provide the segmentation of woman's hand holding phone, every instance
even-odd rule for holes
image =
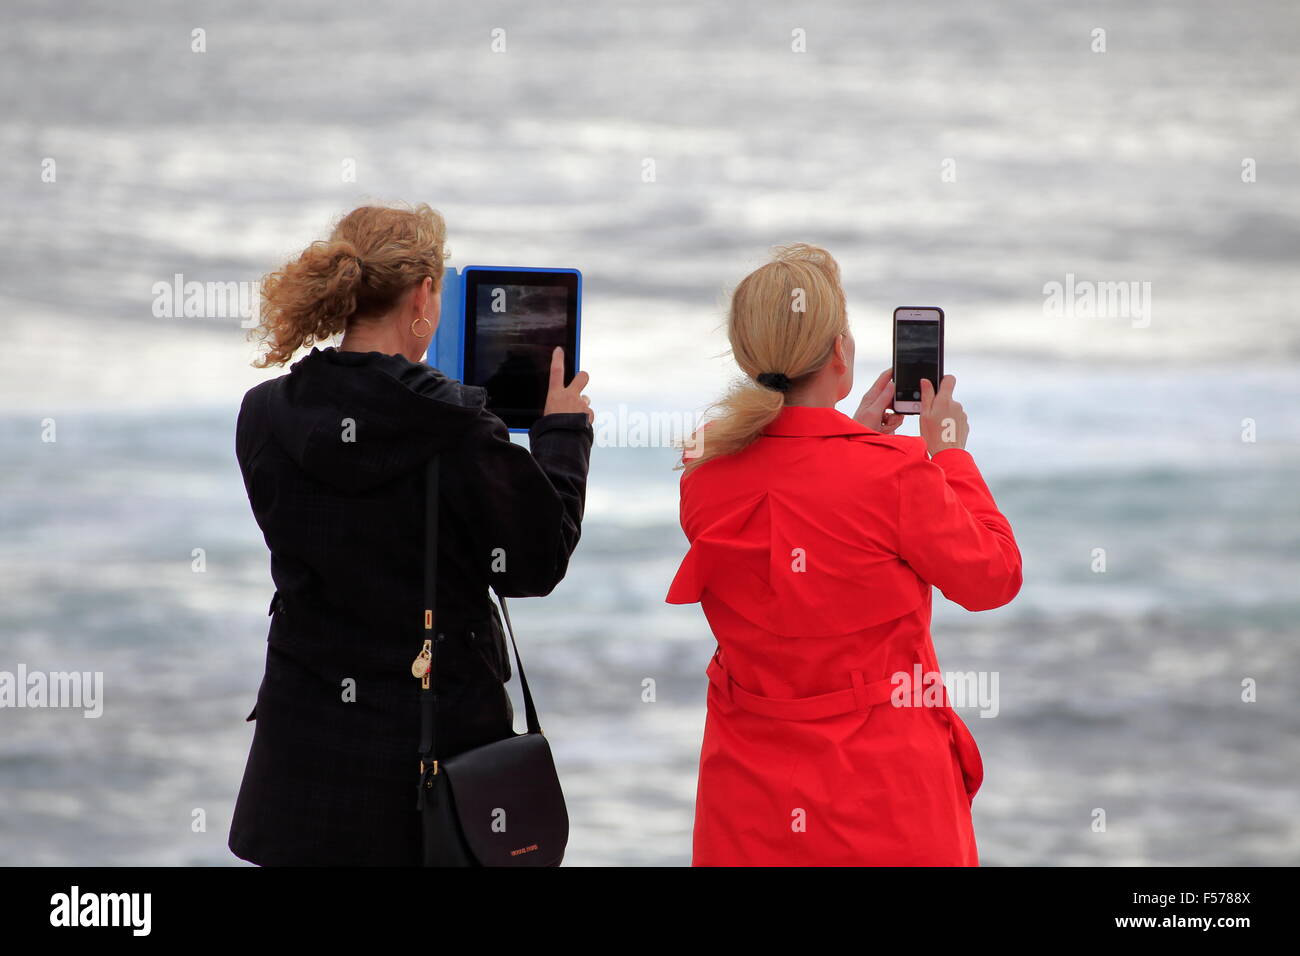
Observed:
[[[892,368],[887,368],[881,373],[862,399],[856,413],[853,417],[855,421],[873,430],[886,434],[891,434],[903,423],[905,415],[890,411],[890,405],[894,398],[893,372]]]
[[[920,435],[925,440],[930,456],[934,455],[943,450],[954,448],[964,448],[968,437],[969,425],[967,417],[961,404],[954,399],[955,375],[944,375],[937,393],[928,377],[921,380],[921,409],[919,415]]]
[[[543,415],[571,413],[585,414],[589,423],[594,422],[594,413],[590,405],[590,400],[581,393],[590,380],[587,371],[580,371],[576,373],[573,380],[567,387],[564,383],[565,367],[563,349],[557,346],[552,355],[548,390]]]

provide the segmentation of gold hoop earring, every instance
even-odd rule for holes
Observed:
[[[411,331],[413,335],[419,338],[423,338],[429,336],[432,331],[432,324],[431,320],[423,317],[419,317],[411,322]],[[417,331],[415,326],[420,322],[426,323],[426,331],[422,333]]]

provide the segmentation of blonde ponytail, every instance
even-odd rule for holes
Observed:
[[[710,411],[706,422],[686,444],[693,450],[681,466],[688,473],[713,458],[742,451],[781,413],[790,391],[821,369],[832,356],[836,338],[848,330],[846,304],[837,263],[825,249],[801,243],[777,247],[773,252],[773,260],[748,275],[733,292],[728,319],[728,336],[736,362],[744,375]],[[759,384],[758,377],[774,375],[782,390]]]
[[[264,277],[261,292],[261,322],[253,333],[267,348],[254,365],[263,368],[287,363],[297,350],[341,333],[351,321],[368,319],[389,312],[409,289],[431,276],[435,290],[440,290],[445,256],[445,225],[442,217],[425,203],[410,209],[374,206],[358,207],[339,221],[328,240],[314,242],[297,258]]]

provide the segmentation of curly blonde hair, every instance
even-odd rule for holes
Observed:
[[[253,364],[261,368],[285,365],[299,348],[308,347],[343,331],[350,322],[380,316],[392,310],[404,294],[430,276],[436,292],[442,288],[446,230],[442,215],[424,203],[411,207],[361,206],[339,220],[328,239],[314,242],[296,258],[262,278],[260,323],[251,333],[266,349]]]

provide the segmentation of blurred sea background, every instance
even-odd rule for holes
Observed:
[[[1036,3],[608,3],[86,3],[13,6],[0,37],[0,323],[0,669],[104,671],[105,715],[63,710],[0,710],[0,864],[231,864],[226,833],[254,724],[245,722],[262,674],[271,577],[233,455],[234,419],[244,390],[263,378],[237,316],[155,318],[154,283],[255,281],[363,201],[427,201],[447,216],[452,263],[577,266],[585,275],[583,358],[598,411],[698,413],[732,374],[721,329],[727,291],[777,243],[803,239],[830,247],[842,266],[859,353],[859,384],[844,411],[888,362],[892,307],[940,304],[947,312],[947,363],[972,422],[970,448],[1019,538],[1026,584],[1012,606],[974,615],[936,596],[934,636],[944,670],[999,673],[999,715],[962,711],[982,750],[987,775],[973,810],[984,865],[1293,864],[1300,862],[1300,598],[1300,325],[1295,318],[1300,250],[1300,8],[1285,2]],[[597,447],[582,541],[566,580],[549,599],[515,602],[515,616],[571,806],[570,865],[687,864],[711,634],[699,609],[662,603],[681,553],[672,448]],[[1151,283],[1151,321],[1047,315],[1043,286],[1075,280]],[[1258,681],[1258,702],[1241,702],[1245,679]]]

